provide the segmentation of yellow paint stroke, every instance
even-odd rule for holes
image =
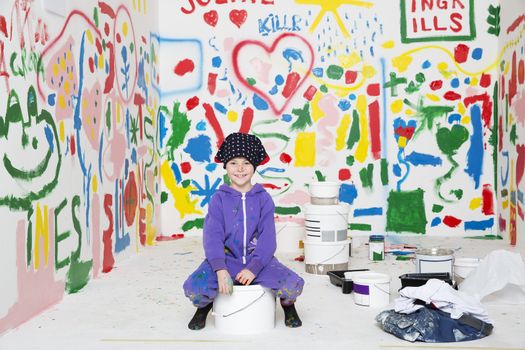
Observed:
[[[398,99],[394,101],[393,101],[390,106],[390,110],[394,113],[398,113],[402,111],[403,105],[404,107],[403,101],[402,99]]]
[[[236,111],[230,110],[227,114],[227,119],[231,122],[236,122],[238,118],[238,113]]]
[[[65,134],[64,123],[65,122],[61,121],[59,123],[59,137],[61,142],[64,142],[65,138]]]
[[[153,213],[154,215],[153,206],[149,202],[146,207],[146,244],[151,247],[154,243],[155,239],[157,235],[157,230],[155,226],[153,224]]]
[[[125,20],[122,24],[122,32],[124,37],[127,37],[128,31],[128,24]]]
[[[116,111],[117,123],[120,123],[121,113],[121,107],[119,102],[117,102],[116,105]]]
[[[429,94],[431,93],[427,94],[426,93],[426,97],[430,100],[434,102],[436,102],[440,101],[440,97],[434,94]]]
[[[407,138],[403,136],[400,136],[398,139],[398,144],[399,148],[405,148],[407,144]]]
[[[97,192],[98,188],[98,181],[97,176],[95,173],[92,179],[92,190],[95,194]]]
[[[34,253],[34,266],[35,270],[38,270],[40,266],[40,262],[41,250],[43,249],[44,258],[45,266],[49,265],[48,264],[49,246],[49,237],[48,214],[48,209],[47,205],[44,205],[44,212],[42,218],[42,211],[38,202],[36,210],[36,226],[35,230]],[[43,248],[41,248],[41,238],[43,241]]]
[[[161,167],[161,172],[162,178],[166,187],[171,193],[173,197],[174,202],[174,206],[180,214],[180,218],[184,218],[186,214],[203,214],[202,211],[196,209],[195,207],[199,199],[190,200],[190,191],[197,189],[193,186],[189,186],[185,188],[177,186],[176,180],[168,163],[166,160]]]
[[[86,32],[87,40],[88,38],[89,43],[93,45],[93,36],[91,32],[92,31],[88,29]]]
[[[320,101],[323,96],[324,95],[320,93],[316,93],[313,98],[311,102],[311,115],[313,122],[317,122],[320,119],[326,115],[324,113],[319,106]]]
[[[462,115],[464,115],[466,112],[466,108],[464,104],[462,103],[464,102],[460,102],[457,104],[458,112]]]
[[[369,79],[374,77],[377,73],[377,70],[371,65],[364,65],[362,69],[362,74],[365,78]]]
[[[346,55],[339,55],[338,58],[340,65],[344,68],[348,68],[352,67],[361,62],[361,57],[355,52],[350,53],[352,54]]]
[[[66,108],[66,104],[65,99],[63,94],[59,93],[58,98],[58,105],[60,109],[64,109]]]
[[[390,49],[395,47],[395,42],[394,40],[391,40],[384,42],[381,46],[386,49]]]
[[[104,56],[102,55],[101,54],[98,58],[98,67],[99,69],[103,69],[104,67],[105,59],[104,61]]]
[[[356,108],[359,114],[360,126],[360,139],[355,152],[355,160],[362,163],[366,160],[368,152],[369,144],[369,132],[367,110],[367,101],[365,95],[360,95],[357,99]]]
[[[350,124],[351,119],[349,114],[344,114],[338,127],[336,131],[336,150],[338,151],[342,150],[345,146],[346,142],[346,137]]]
[[[361,7],[370,8],[374,6],[374,4],[370,2],[363,1],[357,0],[295,0],[296,4],[309,5],[314,5],[321,6],[321,9],[317,16],[314,20],[309,30],[311,34],[319,24],[327,12],[331,12],[343,35],[347,39],[350,35],[346,29],[344,24],[337,11],[338,8],[343,5],[351,5]]]
[[[481,205],[482,201],[482,199],[481,197],[478,197],[474,198],[470,201],[469,208],[472,210],[478,209]]]
[[[433,49],[441,51],[447,55],[455,66],[457,70],[466,75],[472,77],[477,76],[497,68],[499,64],[502,60],[505,53],[510,47],[513,47],[522,43],[522,38],[525,31],[525,26],[523,26],[520,31],[516,39],[510,40],[504,45],[495,59],[487,66],[477,71],[468,71],[462,68],[462,66],[455,61],[454,55],[451,51],[444,47],[436,45],[427,45],[418,47],[410,50],[392,59],[392,64],[397,68],[408,68],[407,61],[412,61],[411,55],[420,51]],[[399,70],[399,72],[403,72],[405,70]]]
[[[502,202],[502,207],[503,209],[507,209],[509,204],[509,200],[508,199]]]
[[[295,148],[294,152],[295,156],[295,167],[311,167],[315,165],[316,143],[316,136],[314,132],[301,132],[297,134],[295,144]]]
[[[469,125],[471,123],[471,119],[470,116],[463,116],[461,119],[461,124],[465,125]]]

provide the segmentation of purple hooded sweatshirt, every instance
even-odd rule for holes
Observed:
[[[276,235],[274,219],[274,210],[275,206],[269,193],[259,184],[255,184],[249,192],[243,193],[237,191],[227,185],[222,185],[212,197],[209,204],[208,213],[205,219],[203,235],[203,244],[206,257],[214,271],[226,269],[228,265],[242,265],[256,275],[271,261],[276,249]]]

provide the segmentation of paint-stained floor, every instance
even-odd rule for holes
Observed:
[[[495,325],[494,333],[485,339],[464,343],[430,344],[406,342],[382,331],[373,319],[382,310],[355,305],[352,294],[342,294],[341,289],[332,285],[327,276],[304,273],[304,264],[293,260],[299,253],[278,253],[278,258],[301,275],[306,281],[304,292],[298,299],[297,308],[303,321],[302,328],[290,329],[284,326],[282,309],[277,307],[277,327],[269,332],[246,336],[224,334],[215,329],[213,317],[209,314],[206,329],[191,332],[186,326],[195,309],[183,295],[181,286],[186,277],[200,262],[203,256],[200,236],[194,236],[172,241],[160,242],[134,257],[126,259],[110,274],[90,282],[81,293],[66,296],[62,302],[14,330],[0,336],[0,350],[51,349],[55,350],[70,349],[80,350],[107,349],[273,349],[414,349],[418,348],[505,349],[525,349],[525,306],[484,304]],[[400,284],[398,275],[415,271],[412,261],[396,261],[391,255],[383,262],[369,262],[367,247],[354,240],[350,268],[367,268],[392,275],[391,302],[396,297]],[[457,248],[456,257],[483,257],[492,249],[511,249],[503,242],[445,238],[432,240],[426,237],[426,245]]]

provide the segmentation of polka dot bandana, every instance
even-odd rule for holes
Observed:
[[[228,135],[221,145],[215,157],[215,161],[224,163],[224,168],[228,161],[236,157],[245,157],[255,168],[259,165],[267,162],[269,158],[262,143],[259,138],[253,135],[237,132]]]

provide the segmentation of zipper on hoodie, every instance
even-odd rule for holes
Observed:
[[[247,238],[247,234],[246,205],[246,194],[242,192],[242,198],[243,218],[243,256],[242,258],[243,264],[246,264],[246,254]]]

